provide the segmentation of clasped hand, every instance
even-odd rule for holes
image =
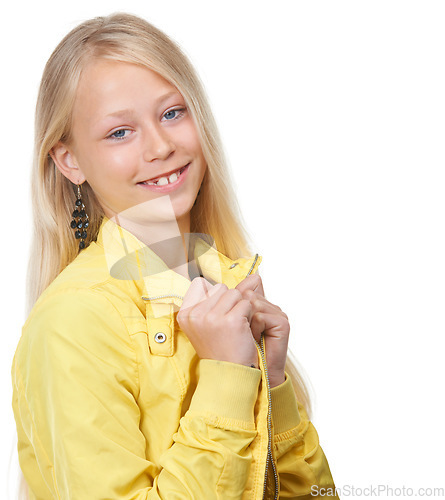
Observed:
[[[261,277],[256,273],[244,279],[233,290],[222,284],[211,285],[205,278],[194,278],[189,288],[177,316],[178,323],[192,344],[200,358],[228,361],[249,366],[258,364],[258,353],[255,340],[259,343],[263,332],[265,353],[270,386],[274,387],[285,381],[285,366],[290,328],[287,315],[277,306],[265,299]]]

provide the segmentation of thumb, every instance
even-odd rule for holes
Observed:
[[[192,281],[184,297],[182,304],[181,309],[192,307],[211,296],[221,289],[225,285],[219,284],[212,285],[209,281],[204,278],[200,277],[195,277]]]

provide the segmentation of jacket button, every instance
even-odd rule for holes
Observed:
[[[161,343],[165,342],[166,338],[166,336],[163,332],[159,332],[157,333],[156,333],[154,338],[157,343]]]

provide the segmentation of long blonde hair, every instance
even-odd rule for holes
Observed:
[[[28,314],[40,295],[55,278],[78,254],[78,241],[74,239],[70,225],[72,208],[76,198],[73,185],[56,167],[49,153],[59,140],[69,145],[71,140],[71,117],[76,91],[82,70],[93,57],[137,64],[155,71],[176,87],[183,96],[197,127],[207,168],[199,194],[191,212],[191,232],[206,233],[213,236],[218,250],[232,259],[252,255],[248,243],[249,237],[243,223],[219,134],[202,84],[193,66],[177,44],[152,24],[134,15],[117,12],[104,17],[97,17],[83,22],[65,36],[51,55],[44,69],[37,100],[35,120],[35,142],[31,190],[33,213],[33,232],[27,279],[27,301],[26,310]],[[83,201],[88,208],[90,224],[86,245],[95,240],[104,212],[89,184],[86,180],[82,186]],[[311,418],[312,409],[308,390],[303,378],[288,354],[286,362],[286,370],[290,376],[297,398]]]

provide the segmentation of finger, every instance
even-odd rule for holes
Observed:
[[[222,294],[227,290],[227,285],[221,284],[211,285],[206,297],[202,295],[202,284],[198,283],[195,285],[196,289],[191,291],[190,295],[188,295],[189,291],[188,290],[178,313],[177,318],[179,325],[185,329],[193,328],[192,324],[197,320],[199,321],[214,305],[219,299]]]
[[[192,306],[208,295],[208,291],[212,285],[208,281],[201,277],[197,278],[193,279],[184,297],[182,305],[183,309],[187,307]]]
[[[213,285],[209,282],[203,278],[196,278],[192,280],[192,281],[184,297],[181,307],[181,309],[187,309],[195,306],[199,303],[207,299],[208,299],[216,294],[220,294],[227,289],[227,286],[223,284],[219,284]]]
[[[247,322],[247,325],[250,325],[250,324],[253,314],[252,308],[250,302],[244,299],[240,299],[234,306],[230,311],[230,314],[238,315],[246,318]],[[250,326],[249,327],[250,330]]]
[[[249,276],[240,282],[235,288],[243,292],[250,290],[255,291],[264,297],[264,291],[261,276],[257,273],[256,273]]]
[[[255,311],[262,312],[267,312],[271,313],[280,314],[287,318],[287,315],[282,311],[280,307],[274,304],[269,301],[263,296],[258,293],[251,290],[247,290],[243,293],[243,297],[249,299]]]
[[[256,337],[262,333],[268,337],[279,339],[288,338],[290,329],[288,321],[284,316],[262,312],[255,312],[252,317],[251,326],[252,334]]]
[[[249,300],[244,299],[242,294],[239,290],[233,289],[229,289],[223,294],[219,296],[218,302],[214,305],[213,310],[215,314],[222,315],[232,312],[235,307],[242,301],[242,309],[249,321],[249,324],[252,316],[252,307]]]

